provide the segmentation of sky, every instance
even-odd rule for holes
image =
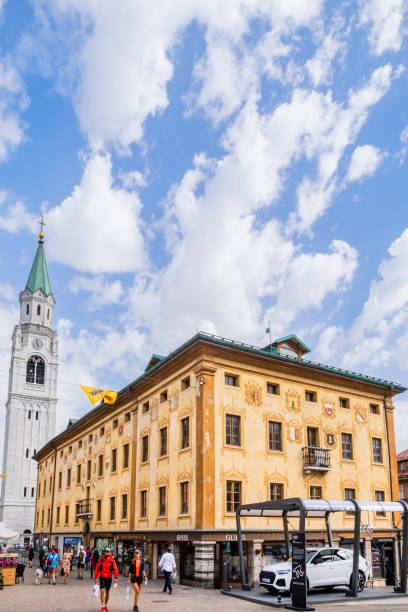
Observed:
[[[91,408],[79,384],[119,389],[142,373],[152,352],[166,355],[199,330],[263,346],[269,341],[265,331],[269,321],[273,338],[295,333],[311,348],[310,359],[395,381],[408,386],[408,172],[407,56],[408,12],[405,0],[233,0],[222,4],[217,0],[0,0],[0,397],[6,402],[12,328],[18,321],[18,294],[25,286],[36,249],[39,217],[45,216],[45,248],[51,284],[56,301],[55,316],[60,348],[58,431]],[[408,392],[394,402],[398,451],[408,447]]]

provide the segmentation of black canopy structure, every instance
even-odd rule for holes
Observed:
[[[400,513],[402,517],[402,541],[401,564],[401,578],[399,586],[394,587],[396,592],[407,593],[408,533],[408,504],[403,501],[389,501],[325,500],[292,498],[280,500],[240,505],[236,511],[237,532],[240,560],[241,577],[243,590],[250,590],[245,570],[242,539],[241,518],[248,517],[282,517],[283,523],[287,556],[290,556],[290,547],[288,518],[299,518],[299,533],[306,533],[306,518],[325,518],[326,529],[329,545],[333,546],[332,532],[330,522],[331,513],[342,512],[354,513],[353,572],[351,589],[345,596],[357,597],[360,545],[361,512],[365,511],[372,512],[383,512]]]

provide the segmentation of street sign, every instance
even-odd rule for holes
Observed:
[[[291,591],[292,605],[285,606],[286,608],[301,611],[314,610],[314,608],[307,607],[307,587],[306,564],[306,550],[305,533],[299,532],[295,532],[292,536],[292,570]]]

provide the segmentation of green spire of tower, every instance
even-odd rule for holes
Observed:
[[[39,243],[32,267],[30,273],[26,286],[29,290],[33,293],[39,289],[42,289],[46,296],[52,294],[51,290],[47,267],[45,257],[43,246],[43,241],[44,235],[42,231],[45,224],[42,219],[40,223],[41,227],[41,231],[39,234]]]

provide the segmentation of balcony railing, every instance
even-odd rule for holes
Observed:
[[[76,516],[79,517],[91,517],[93,516],[92,505],[92,499],[87,498],[87,499],[80,500],[76,505]]]
[[[303,448],[303,464],[305,472],[309,472],[313,470],[318,471],[329,471],[331,468],[330,458],[330,454],[331,450],[329,449],[308,446]]]

